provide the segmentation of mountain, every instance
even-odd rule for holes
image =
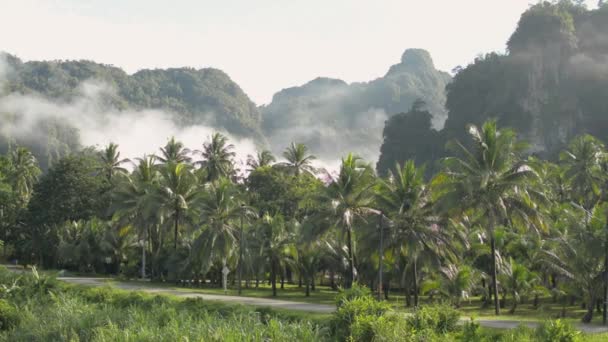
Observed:
[[[82,121],[82,116],[92,116],[88,120],[102,120],[104,115],[110,112],[119,115],[126,115],[144,110],[160,110],[171,116],[170,120],[180,127],[203,125],[228,132],[234,136],[249,138],[262,145],[266,144],[260,129],[261,115],[257,107],[236,83],[223,71],[210,68],[202,69],[182,68],[143,70],[131,75],[118,68],[89,61],[34,61],[24,63],[14,56],[3,54],[0,65],[0,114],[4,119],[0,124],[0,150],[6,150],[10,143],[24,145],[33,150],[44,167],[61,156],[80,148],[78,132],[72,121]],[[65,117],[64,112],[78,112],[79,118]],[[161,132],[149,132],[156,135]]]
[[[394,114],[408,110],[417,99],[423,99],[432,115],[432,123],[434,127],[441,128],[446,118],[445,103],[445,88],[451,79],[450,75],[435,68],[431,56],[427,51],[418,49],[408,49],[403,54],[400,63],[391,66],[384,76],[368,82],[348,84],[342,80],[327,78],[317,78],[301,86],[284,89],[274,95],[271,104],[261,107],[263,132],[276,152],[280,151],[292,141],[306,143],[317,156],[326,159],[336,159],[349,152],[355,152],[367,158],[376,158],[382,139],[382,129],[386,120]]]
[[[608,143],[608,5],[592,11],[565,0],[557,3],[544,2],[530,7],[522,16],[515,31],[508,41],[506,54],[491,53],[479,58],[456,74],[452,82],[448,85],[446,105],[448,116],[443,129],[437,132],[423,123],[417,124],[420,129],[419,136],[425,136],[434,141],[419,139],[413,142],[401,136],[403,131],[410,128],[405,126],[417,120],[401,120],[387,123],[384,132],[384,151],[378,164],[378,171],[383,174],[396,163],[413,157],[434,167],[434,161],[446,154],[443,147],[450,140],[468,141],[466,130],[468,124],[478,125],[491,118],[497,119],[499,126],[512,128],[530,144],[530,153],[553,159],[557,158],[559,152],[577,135],[591,134]],[[441,147],[433,153],[426,153],[430,145]],[[401,147],[390,146],[401,140]],[[417,115],[415,111],[400,116]]]

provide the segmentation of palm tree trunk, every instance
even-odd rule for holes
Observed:
[[[418,307],[419,305],[418,289],[417,272],[417,257],[414,257],[413,262],[413,277],[414,297],[414,307]]]
[[[277,296],[276,279],[276,268],[274,264],[272,265],[271,266],[271,278],[272,292],[272,296],[275,297]]]
[[[354,277],[355,277],[354,272],[354,265],[352,237],[351,230],[349,226],[347,229],[347,239],[348,251],[349,273],[349,279],[348,279],[345,287],[347,288],[351,288],[355,280]]]
[[[316,291],[315,279],[314,272],[312,276],[311,274],[310,280],[311,278],[310,284],[311,282],[311,288],[313,292]]]
[[[179,218],[179,210],[176,210],[175,214],[174,231],[174,250],[177,251],[178,232]]]
[[[310,296],[310,282],[308,277],[306,277],[305,280],[305,296],[308,297]]]
[[[583,316],[582,321],[584,323],[588,323],[592,321],[593,317],[593,313],[595,305],[596,300],[595,295],[592,294],[590,299],[588,303],[587,304],[587,311],[585,315]]]
[[[497,277],[497,267],[496,254],[495,241],[493,233],[493,228],[492,231],[491,243],[492,263],[492,278],[493,296],[495,309],[495,313],[496,315],[500,315],[500,311],[498,294]]]

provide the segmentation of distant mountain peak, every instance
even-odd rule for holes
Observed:
[[[435,68],[433,60],[430,54],[427,50],[421,49],[406,49],[401,58],[401,64],[414,67],[421,68],[429,68],[433,69]]]

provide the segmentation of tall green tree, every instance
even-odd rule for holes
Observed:
[[[497,130],[496,121],[486,121],[480,129],[473,125],[468,126],[468,132],[473,142],[473,148],[469,150],[457,141],[453,144],[461,154],[457,157],[449,157],[444,160],[445,170],[434,182],[438,185],[437,190],[440,195],[437,201],[437,208],[441,211],[454,210],[461,213],[469,211],[468,214],[480,217],[485,227],[485,235],[491,247],[492,261],[492,279],[495,313],[500,315],[500,308],[498,300],[498,292],[495,230],[498,225],[509,225],[511,220],[521,220],[528,228],[544,229],[538,205],[544,198],[544,194],[530,186],[538,175],[520,157],[526,146],[517,141],[515,132],[509,129]]]
[[[181,225],[185,222],[190,223],[195,213],[197,208],[195,204],[199,196],[199,191],[197,179],[192,172],[192,168],[189,164],[181,163],[168,163],[163,165],[159,169],[161,179],[153,200],[158,205],[158,209],[162,216],[173,223],[174,241],[174,250],[177,251],[179,230]]]
[[[422,253],[433,255],[437,258],[442,254],[446,254],[457,241],[452,239],[438,224],[439,220],[438,216],[433,212],[433,208],[430,191],[424,181],[424,168],[417,168],[414,162],[410,160],[404,163],[403,167],[397,165],[394,172],[389,169],[389,178],[385,181],[380,181],[377,192],[377,205],[392,222],[392,230],[387,245],[395,250],[397,254],[402,254],[408,258],[412,274],[414,305],[418,306],[419,285],[418,281],[419,259]]]
[[[173,136],[167,143],[164,147],[160,148],[160,155],[156,156],[161,163],[190,163],[191,159],[189,155],[191,151],[189,149],[185,148],[183,143],[175,139]]]
[[[209,182],[217,180],[223,177],[228,178],[234,176],[234,158],[236,154],[234,151],[234,145],[228,143],[228,138],[220,133],[217,132],[211,135],[210,141],[204,143],[202,151],[196,151],[202,156],[203,160],[199,162],[202,168],[205,172],[205,180]]]
[[[99,168],[99,172],[104,175],[109,183],[111,183],[116,174],[126,174],[127,170],[120,165],[129,162],[129,159],[121,159],[117,144],[111,143],[99,152],[99,157],[101,162]]]
[[[21,204],[25,205],[29,200],[33,191],[34,185],[37,181],[41,173],[37,160],[30,151],[23,147],[17,147],[16,149],[10,152],[9,165],[9,172],[8,179],[12,186],[15,193],[16,193]]]
[[[322,215],[326,215],[329,225],[326,227],[332,227],[338,229],[345,235],[348,257],[349,272],[346,287],[350,287],[355,280],[356,275],[355,260],[354,256],[355,250],[353,235],[356,225],[364,223],[368,216],[379,213],[374,207],[374,198],[373,187],[375,183],[375,176],[372,168],[360,158],[350,153],[347,157],[343,158],[339,174],[324,191],[321,202],[325,204],[328,208]]]
[[[303,172],[314,174],[315,170],[311,163],[316,157],[308,153],[308,149],[306,145],[293,142],[283,153],[283,157],[287,160],[279,165],[286,167],[297,177]]]

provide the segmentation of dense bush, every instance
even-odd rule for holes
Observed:
[[[15,307],[5,300],[0,300],[0,330],[8,330],[14,327],[18,324],[20,318],[18,313]]]
[[[443,334],[456,331],[460,315],[458,311],[451,307],[446,305],[439,305],[437,306],[424,306],[417,309],[412,315],[407,318],[408,322],[413,329],[417,331],[423,331],[428,330],[437,332]]]

